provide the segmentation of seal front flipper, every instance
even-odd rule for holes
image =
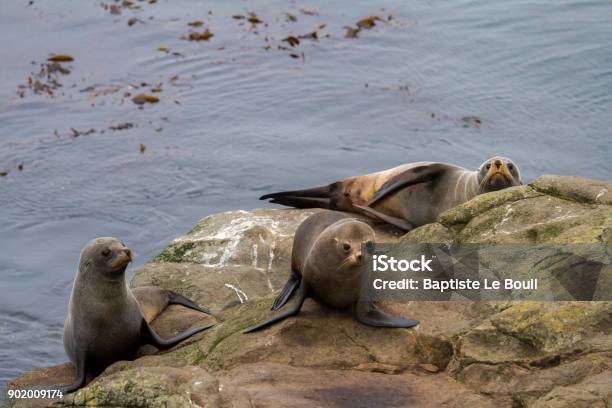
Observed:
[[[176,304],[181,305],[194,310],[199,311],[206,314],[211,315],[210,309],[203,307],[199,306],[193,301],[178,293],[168,290],[168,304]]]
[[[308,288],[306,283],[302,282],[299,287],[296,297],[297,297],[296,303],[284,312],[262,323],[247,329],[242,332],[244,333],[250,333],[264,328],[274,324],[287,318],[298,314],[305,300],[308,296]]]
[[[292,269],[290,278],[289,278],[281,292],[274,301],[272,305],[271,310],[277,310],[286,304],[295,290],[300,284],[302,278],[300,272]]]
[[[373,208],[366,206],[354,205],[354,207],[358,208],[365,214],[371,217],[371,218],[378,219],[385,222],[395,226],[406,231],[414,230],[414,225],[411,223],[403,219],[385,214],[373,209]]]
[[[376,327],[405,328],[413,327],[419,324],[419,321],[410,319],[404,319],[390,315],[380,310],[371,302],[357,302],[355,306],[354,315],[356,320],[366,325]]]
[[[145,344],[150,344],[161,350],[166,350],[173,347],[188,338],[198,333],[216,325],[214,324],[210,324],[194,328],[195,329],[188,330],[176,336],[169,339],[162,339],[144,319],[142,321],[141,330],[142,342]]]
[[[440,163],[432,163],[411,168],[391,178],[383,184],[379,190],[377,190],[371,200],[365,204],[366,207],[370,207],[375,203],[393,193],[408,186],[425,182],[430,181],[438,177],[443,173],[447,171],[452,167],[448,165]]]

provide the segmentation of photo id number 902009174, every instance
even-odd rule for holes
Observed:
[[[7,390],[6,396],[10,399],[50,399],[63,398],[63,392],[58,389],[41,389],[32,388],[28,389],[11,389]]]

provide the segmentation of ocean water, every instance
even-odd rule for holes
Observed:
[[[96,236],[118,236],[133,249],[136,259],[128,274],[157,254],[171,239],[189,230],[201,218],[215,212],[266,206],[256,198],[266,192],[324,184],[343,177],[368,173],[411,161],[434,160],[475,168],[494,153],[511,157],[520,165],[525,181],[550,173],[612,179],[612,6],[603,0],[573,2],[460,0],[452,2],[420,1],[240,1],[218,2],[158,0],[155,4],[133,0],[132,8],[112,1],[1,1],[0,6],[0,36],[3,40],[0,69],[0,175],[0,212],[0,384],[26,370],[65,362],[61,334],[74,272],[82,246]],[[361,30],[356,38],[345,38],[345,28],[368,16],[378,16],[374,28]],[[60,64],[69,74],[44,65],[51,53],[72,55],[75,61]],[[160,102],[139,107],[130,98],[143,91],[158,96]],[[189,41],[179,37],[207,28],[215,35],[207,41]],[[316,32],[318,39],[304,38],[293,48],[284,38]],[[186,25],[197,19],[205,21],[201,28]],[[247,22],[252,11],[262,23]]]

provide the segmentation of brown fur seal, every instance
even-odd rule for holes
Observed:
[[[501,157],[493,157],[481,165],[477,171],[470,171],[463,168],[444,163],[422,162],[406,164],[385,171],[344,179],[325,186],[307,189],[274,193],[261,196],[260,200],[271,199],[271,202],[299,208],[308,208],[317,207],[365,214],[373,218],[378,219],[407,230],[435,221],[442,212],[467,201],[479,194],[522,184],[518,166],[509,159]]]
[[[206,325],[189,330],[167,340],[160,338],[150,326],[135,296],[125,285],[125,269],[132,259],[131,252],[122,242],[115,238],[98,238],[89,242],[82,251],[69,303],[69,310],[64,327],[64,349],[76,368],[76,379],[74,383],[60,388],[65,393],[75,391],[99,374],[108,366],[116,361],[134,359],[140,345],[150,344],[160,349],[168,349],[185,339],[214,325]],[[154,295],[145,312],[150,317],[159,313],[156,309],[170,303],[176,303],[205,312],[209,311],[196,305],[188,299],[174,292],[145,288],[137,291],[143,299],[147,294]]]
[[[308,217],[298,228],[295,234],[292,252],[291,275],[280,294],[273,303],[272,310],[277,310],[283,306],[297,288],[296,303],[287,310],[269,320],[246,330],[245,333],[256,331],[291,316],[298,314],[306,298],[311,297],[320,302],[334,308],[341,309],[352,307],[356,320],[367,325],[381,327],[414,327],[419,321],[403,319],[389,315],[381,311],[372,303],[359,301],[361,285],[362,261],[362,245],[374,241],[375,233],[369,225],[352,217],[348,214],[332,211],[323,211]]]

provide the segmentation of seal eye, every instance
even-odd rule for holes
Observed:
[[[348,243],[346,241],[343,245],[343,247],[344,251],[348,252],[351,248],[351,245]]]
[[[510,162],[507,166],[510,171],[513,171],[514,169],[514,165],[511,163]]]
[[[106,248],[101,252],[104,257],[105,257],[109,256],[111,251],[110,250],[109,248]]]
[[[487,163],[485,167],[486,170],[489,170],[491,166],[491,163]]]

